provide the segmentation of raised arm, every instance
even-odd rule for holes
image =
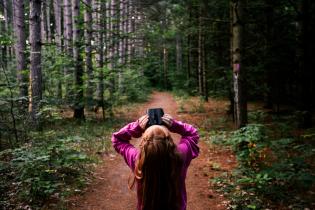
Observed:
[[[163,117],[163,121],[168,125],[170,131],[176,133],[180,134],[182,137],[179,144],[178,143],[178,148],[183,155],[185,160],[186,164],[190,164],[191,159],[196,158],[199,154],[199,146],[198,148],[199,135],[197,129],[192,126],[192,125],[179,121],[172,119],[169,115],[165,115],[167,116]]]
[[[134,122],[128,124],[119,130],[119,131],[112,134],[112,144],[116,151],[124,157],[125,161],[129,167],[133,170],[134,168],[135,160],[138,153],[137,149],[128,141],[130,141],[132,137],[137,138],[141,137],[142,134],[144,129],[143,128],[143,124],[147,122],[145,117],[141,117],[140,119]]]

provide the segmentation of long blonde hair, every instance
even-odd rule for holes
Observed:
[[[167,128],[163,126],[154,125],[148,128],[145,132],[140,143],[140,153],[135,165],[134,176],[133,180],[129,187],[132,188],[137,180],[138,186],[137,193],[141,202],[142,210],[176,210],[180,209],[181,198],[180,191],[180,177],[182,165],[182,161],[175,144]]]

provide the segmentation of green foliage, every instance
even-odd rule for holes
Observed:
[[[60,115],[60,111],[54,107],[50,107],[46,106],[42,111],[44,116],[43,127],[43,131],[40,132],[36,131],[29,132],[28,135],[31,141],[16,149],[8,149],[0,152],[0,209],[14,209],[21,205],[25,206],[27,205],[35,209],[39,209],[50,200],[54,203],[62,203],[67,197],[75,192],[79,192],[86,184],[90,175],[91,167],[99,158],[98,154],[103,154],[108,152],[111,148],[110,137],[114,127],[120,126],[127,119],[113,119],[102,122],[93,118],[87,118],[85,123],[64,119]]]
[[[85,176],[87,172],[85,165],[91,162],[91,159],[85,154],[74,146],[80,142],[80,138],[70,137],[66,139],[61,139],[47,140],[48,142],[32,145],[28,145],[12,150],[8,150],[0,153],[0,159],[2,160],[9,156],[9,160],[1,161],[0,173],[4,180],[4,187],[10,190],[6,192],[4,191],[3,197],[6,199],[10,198],[15,200],[15,202],[26,202],[32,205],[39,206],[49,199],[53,198],[58,199],[62,198],[78,187],[82,187],[85,182]],[[2,205],[4,205],[10,200],[6,200]],[[11,182],[12,186],[6,186]],[[72,185],[72,189],[68,188]],[[14,194],[6,194],[9,192]]]
[[[228,142],[232,145],[233,149],[236,153],[239,163],[242,164],[242,167],[247,167],[254,170],[258,167],[260,157],[263,149],[264,149],[266,142],[266,133],[265,128],[263,125],[259,124],[250,124],[238,130],[233,133]]]
[[[210,64],[211,71],[209,71],[208,81],[209,95],[212,97],[227,97],[229,96],[230,86],[232,83],[232,74],[230,74],[231,70],[230,68],[220,67],[216,66],[213,60],[212,61],[211,59]]]
[[[74,80],[73,74],[74,70],[74,65],[73,58],[68,56],[64,53],[58,51],[57,47],[52,45],[53,46],[45,46],[42,50],[42,61],[43,83],[44,81],[43,90],[43,99],[47,101],[50,105],[54,105],[67,104],[70,106],[72,106],[74,102],[74,86],[73,88]],[[65,72],[69,72],[66,75]],[[58,86],[60,83],[61,87]]]
[[[228,193],[231,200],[231,209],[252,209],[273,208],[278,203],[285,201],[287,205],[294,204],[298,204],[304,208],[308,207],[312,201],[311,195],[303,198],[296,196],[300,193],[307,194],[315,184],[315,174],[310,162],[315,155],[314,139],[305,141],[304,136],[298,136],[294,138],[288,138],[272,139],[269,134],[273,134],[273,128],[260,124],[250,124],[245,127],[231,133],[232,134],[220,133],[214,138],[212,142],[217,142],[224,141],[227,145],[231,145],[237,157],[238,162],[238,166],[231,176],[224,175],[213,180],[221,191]],[[227,140],[224,140],[227,136]]]
[[[27,140],[27,136],[26,131],[30,128],[29,121],[29,116],[23,104],[27,103],[28,98],[18,96],[18,86],[16,81],[16,77],[14,69],[15,67],[10,62],[6,68],[0,60],[0,107],[1,105],[0,114],[0,151],[7,148],[12,148],[18,146],[23,143]]]
[[[116,93],[116,98],[117,100],[116,104],[125,104],[131,102],[140,102],[146,100],[148,96],[150,90],[148,82],[146,78],[142,75],[141,71],[143,71],[142,67],[140,65],[138,68],[132,69],[127,68],[123,69],[122,74],[122,81],[121,88]]]
[[[262,110],[256,110],[258,111],[254,111],[248,112],[248,121],[251,122],[255,123],[260,122],[264,122],[264,120],[266,117],[266,113]]]

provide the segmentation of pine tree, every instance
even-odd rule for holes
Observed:
[[[84,36],[85,38],[85,59],[87,78],[86,99],[88,108],[91,108],[93,104],[93,86],[94,88],[93,81],[93,74],[92,53],[92,4],[92,0],[85,0],[84,4],[85,4],[84,18],[85,26]],[[98,20],[94,20],[95,22]]]
[[[40,126],[38,116],[40,109],[40,105],[42,97],[42,80],[41,57],[41,4],[41,0],[31,0],[30,3],[30,46],[31,44],[30,53],[30,66],[31,74],[30,78],[31,94],[31,114],[33,122],[39,129]]]
[[[233,81],[234,99],[235,119],[236,127],[239,128],[246,125],[247,121],[247,106],[245,84],[246,80],[245,75],[245,68],[243,65],[242,56],[244,51],[243,46],[243,42],[244,18],[244,14],[243,10],[244,4],[244,0],[232,0],[232,32],[233,37],[232,46],[232,52],[233,74]]]
[[[25,5],[24,1],[14,0],[13,1],[13,24],[15,40],[15,53],[17,65],[17,76],[19,88],[19,96],[24,98],[24,106],[27,108],[28,86],[28,76],[26,60],[26,35],[24,12],[25,14]]]
[[[81,49],[82,35],[81,30],[79,25],[80,15],[80,0],[72,0],[72,13],[73,41],[73,58],[75,66],[74,74],[75,78],[74,91],[75,89],[74,110],[74,118],[81,119],[85,119],[84,112],[83,89],[83,62],[80,50]]]

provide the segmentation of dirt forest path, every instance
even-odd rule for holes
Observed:
[[[71,199],[69,209],[76,210],[136,210],[136,193],[128,189],[127,184],[130,171],[122,157],[113,152],[110,154],[105,156],[103,163],[99,165],[94,174],[95,178],[83,195]],[[186,180],[186,184],[188,199],[188,203],[187,210],[221,210],[226,209],[227,200],[225,201],[224,197],[211,190],[209,179],[219,172],[215,171],[211,171],[208,161],[217,159],[226,158],[226,154],[222,152],[211,151],[207,145],[201,140],[199,144],[201,150],[199,158],[193,160],[189,168]],[[140,117],[149,107],[162,107],[166,113],[170,114],[176,119],[183,120],[177,113],[177,104],[173,97],[170,93],[162,92],[154,92],[148,102],[139,108],[138,113]],[[174,135],[175,140],[179,138],[179,135]]]

